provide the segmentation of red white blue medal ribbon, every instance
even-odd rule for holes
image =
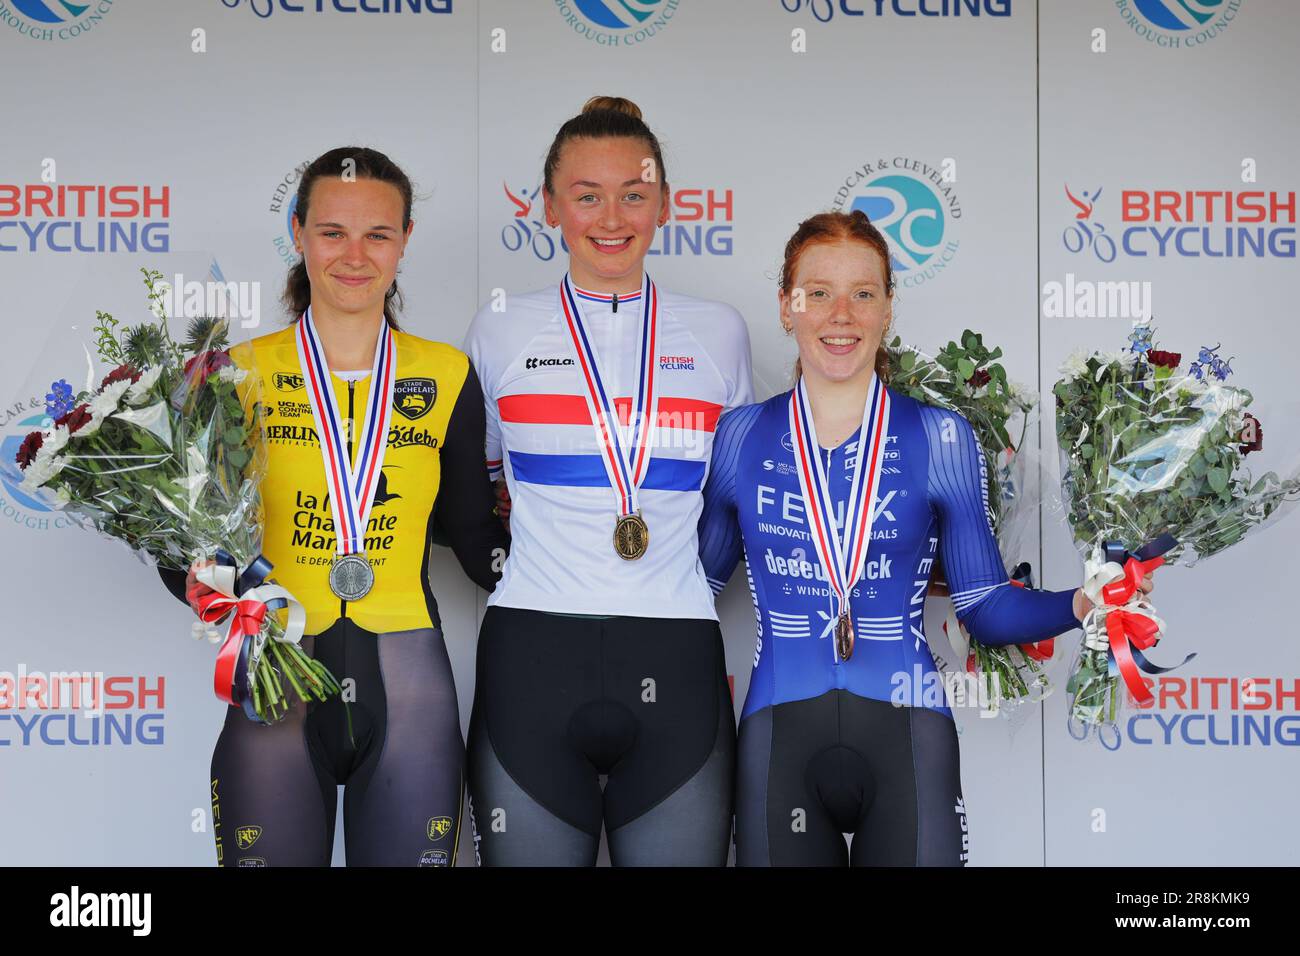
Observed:
[[[560,288],[560,304],[585,386],[585,395],[599,449],[611,484],[617,496],[620,517],[639,511],[638,489],[646,474],[657,424],[656,372],[658,300],[656,287],[647,274],[643,277],[639,359],[636,391],[630,415],[628,441],[623,441],[614,404],[609,396],[570,276],[566,273]]]
[[[789,408],[790,430],[800,487],[812,539],[832,592],[835,619],[850,613],[850,592],[865,570],[875,513],[873,505],[879,490],[890,411],[890,398],[878,375],[874,377],[864,409],[857,454],[845,516],[843,537],[836,525],[826,471],[822,461],[810,404],[802,376],[792,393]],[[837,645],[834,650],[836,663],[841,662]]]
[[[325,471],[336,532],[336,554],[343,555],[360,553],[385,453],[393,398],[395,370],[395,343],[387,322],[382,321],[372,365],[371,386],[360,429],[356,433],[355,465],[348,458],[344,424],[335,397],[324,352],[311,320],[311,311],[309,307],[299,321],[296,339],[300,364],[305,378]]]

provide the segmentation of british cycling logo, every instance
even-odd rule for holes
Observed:
[[[860,210],[885,234],[890,243],[891,261],[898,285],[904,288],[915,288],[938,277],[951,263],[960,245],[955,226],[962,213],[960,202],[947,174],[947,166],[932,166],[923,161],[903,156],[866,162],[849,173],[836,193],[832,205],[835,210],[845,212]]]
[[[1120,188],[1118,226],[1108,231],[1098,211],[1104,192],[1103,187],[1075,188],[1066,183],[1063,192],[1074,218],[1063,229],[1062,242],[1068,252],[1111,264],[1118,256],[1141,258],[1295,258],[1296,191],[1261,190]],[[1116,222],[1114,208],[1103,214],[1108,222]]]
[[[277,10],[285,13],[331,13],[395,14],[412,13],[449,14],[453,12],[453,0],[221,0],[222,6],[232,10],[246,5],[260,19],[270,18]]]
[[[574,32],[591,42],[612,47],[633,45],[654,37],[671,23],[681,0],[554,0],[559,13]]]
[[[1121,17],[1138,37],[1159,47],[1170,49],[1180,49],[1197,47],[1215,38],[1233,22],[1244,0],[1114,0],[1115,6]]]
[[[82,183],[0,182],[0,253],[30,252],[65,253],[170,252],[170,186]]]
[[[1300,742],[1300,678],[1266,677],[1178,677],[1142,678],[1153,698],[1147,706],[1139,706],[1125,690],[1127,713],[1121,715],[1118,724],[1098,728],[1067,720],[1067,732],[1078,741],[1095,734],[1106,750],[1118,750],[1124,742],[1139,746],[1296,747]]]
[[[101,24],[105,16],[112,11],[114,0],[92,0],[82,3],[65,0],[0,0],[0,23],[17,31],[19,35],[46,42],[67,41],[83,35]]]
[[[733,252],[734,191],[729,187],[693,187],[671,190],[669,218],[647,250],[647,256],[731,256]],[[512,253],[528,250],[540,261],[550,261],[558,251],[570,252],[559,230],[547,226],[543,221],[542,185],[514,190],[504,180],[501,187],[509,206],[509,218],[499,233],[503,247]]]
[[[52,672],[30,671],[21,663],[17,672],[0,671],[0,748],[41,746],[101,746],[164,745],[165,677],[161,675],[107,675],[97,672]]]
[[[782,8],[789,13],[808,12],[815,21],[830,22],[836,13],[848,18],[872,16],[879,18],[887,16],[935,18],[958,17],[1009,17],[1012,12],[1012,0],[780,0]]]
[[[65,514],[52,510],[41,501],[23,492],[20,487],[23,479],[15,461],[18,450],[25,436],[33,430],[51,426],[52,420],[45,412],[45,398],[34,397],[27,401],[16,402],[0,414],[0,482],[4,492],[0,497],[0,516],[4,523],[38,531],[71,526],[75,523]]]

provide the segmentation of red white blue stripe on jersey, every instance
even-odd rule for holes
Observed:
[[[612,303],[616,297],[620,304],[639,302],[643,296],[641,290],[625,294],[602,293],[588,291],[574,286],[573,289],[578,298],[589,301],[605,303]]]
[[[386,448],[395,372],[395,344],[387,321],[382,322],[372,366],[370,391],[361,428],[356,434],[359,439],[354,465],[348,456],[339,412],[323,350],[313,325],[310,307],[300,319],[297,338],[300,365],[306,378],[323,460],[337,532],[336,550],[340,555],[360,552]]]
[[[872,387],[864,406],[858,454],[845,514],[844,537],[837,530],[824,466],[821,459],[810,403],[802,377],[791,395],[789,410],[790,427],[800,485],[814,544],[835,598],[834,617],[848,611],[849,593],[865,569],[874,514],[873,503],[878,493],[889,417],[889,395],[877,376],[873,376]]]
[[[570,276],[566,273],[560,288],[560,303],[586,389],[585,398],[608,479],[618,498],[620,516],[638,511],[637,490],[646,476],[650,460],[649,447],[652,442],[657,418],[657,401],[655,392],[658,318],[658,300],[656,288],[646,272],[641,293],[642,317],[636,396],[630,415],[630,434],[625,452],[615,407],[607,392],[594,351],[583,322],[582,313]]]

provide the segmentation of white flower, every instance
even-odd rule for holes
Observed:
[[[153,287],[155,293],[151,297],[150,308],[154,315],[161,320],[167,318],[163,303],[170,293],[171,289],[170,284],[164,281],[158,281]]]
[[[237,385],[243,382],[247,375],[247,371],[239,368],[235,364],[221,367],[216,374],[216,378],[223,382],[228,382]]]
[[[54,500],[50,503],[52,508],[57,510],[65,507],[71,500],[67,485],[65,484],[60,484],[57,489]]]
[[[139,380],[127,389],[125,401],[131,405],[139,405],[147,399],[149,392],[161,374],[162,366],[158,365],[145,369]]]
[[[41,448],[37,452],[36,459],[40,460],[42,456],[47,458],[52,457],[65,447],[69,438],[69,432],[66,426],[58,425],[44,431]]]
[[[36,457],[23,472],[23,481],[20,487],[26,492],[33,493],[39,488],[59,473],[66,465],[66,459],[56,457],[52,454],[44,457],[38,452]]]
[[[1081,349],[1076,348],[1066,359],[1059,368],[1059,372],[1068,380],[1078,378],[1086,374],[1089,354]]]
[[[96,413],[102,418],[116,411],[123,395],[131,386],[131,379],[123,379],[110,384],[92,398],[89,404],[92,413]]]
[[[91,418],[72,436],[79,439],[90,436],[96,432],[102,423],[104,416],[100,414],[92,407],[87,407]]]

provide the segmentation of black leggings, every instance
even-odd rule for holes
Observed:
[[[621,617],[593,619],[493,606],[486,610],[478,647],[476,692],[469,736],[470,810],[478,859],[482,865],[595,865],[603,822],[613,865],[725,865],[731,837],[735,728],[720,633],[715,621]],[[603,792],[598,777],[608,775]]]
[[[304,649],[325,664],[344,687],[347,707],[339,697],[306,706],[299,701],[282,721],[268,727],[252,723],[239,708],[230,707],[212,759],[211,794],[218,866],[329,866],[332,855],[338,785],[343,784],[347,865],[442,866],[453,865],[458,841],[464,757],[453,677],[440,629],[424,629],[375,635],[342,618],[322,634],[302,639]]]
[[[960,784],[958,741],[953,719],[933,710],[859,697],[842,690],[833,690],[816,698],[779,704],[751,713],[740,723],[739,742],[736,839],[738,865],[867,866],[965,866],[968,854],[967,822]],[[853,833],[851,855],[843,834]]]

